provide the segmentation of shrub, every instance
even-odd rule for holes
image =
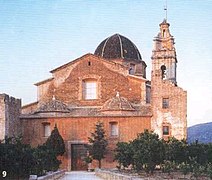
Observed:
[[[210,163],[208,163],[206,171],[208,176],[210,177],[211,180],[212,178],[212,164]]]
[[[190,158],[190,166],[192,174],[192,176],[196,178],[196,179],[203,174],[204,174],[205,170],[205,167],[200,164],[197,162],[197,158],[196,157],[194,158]]]
[[[175,170],[176,170],[176,166],[175,162],[169,161],[167,160],[166,159],[162,165],[162,172],[167,173],[169,174]]]
[[[184,176],[188,174],[191,170],[190,165],[188,163],[182,162],[179,166],[180,172],[182,172]]]

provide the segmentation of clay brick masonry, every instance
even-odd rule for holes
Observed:
[[[70,170],[84,170],[85,166],[83,160],[86,155],[85,145],[88,144],[88,138],[94,130],[95,125],[98,121],[103,122],[108,142],[108,153],[102,164],[102,167],[115,167],[117,163],[113,161],[114,155],[114,151],[117,142],[122,141],[126,142],[135,139],[137,134],[143,132],[145,129],[152,130],[165,140],[173,136],[180,140],[187,137],[187,92],[177,85],[177,60],[176,51],[174,45],[174,39],[169,30],[169,24],[164,20],[160,25],[160,31],[154,40],[154,47],[152,53],[152,65],[151,82],[146,77],[146,64],[136,46],[127,38],[118,34],[113,35],[100,43],[94,54],[88,53],[51,71],[51,77],[35,84],[38,90],[37,101],[21,107],[21,101],[10,97],[4,94],[0,95],[0,139],[2,140],[5,135],[17,135],[21,133],[23,136],[23,141],[35,147],[45,142],[56,124],[65,142],[66,148],[65,156],[61,157],[62,163],[61,167]],[[92,162],[92,167],[96,167],[96,162]]]

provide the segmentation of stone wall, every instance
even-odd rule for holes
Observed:
[[[144,178],[140,178],[139,176],[134,176],[130,175],[122,174],[119,172],[113,172],[109,170],[95,169],[95,175],[103,179],[108,180],[144,180]]]
[[[19,135],[21,132],[20,121],[19,116],[20,118],[21,108],[21,100],[19,99],[15,99],[15,98],[5,94],[0,94],[0,140],[4,139],[5,135],[6,136],[10,137]]]
[[[5,120],[6,116],[5,118],[5,107],[4,96],[6,95],[1,94],[0,97],[0,140],[4,139],[5,135],[5,130],[6,132],[5,125],[6,125],[5,122],[6,124]]]
[[[48,174],[43,176],[37,177],[37,175],[30,175],[29,180],[49,180],[58,179],[62,178],[65,174],[65,170],[58,170],[58,171],[46,173]]]

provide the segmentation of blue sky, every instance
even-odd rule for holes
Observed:
[[[119,33],[127,37],[135,43],[148,67],[147,69],[148,77],[150,80],[151,64],[151,55],[153,39],[157,34],[159,30],[159,24],[165,16],[163,8],[166,0],[119,0],[115,1],[109,0],[101,1],[97,0],[89,1],[53,0],[12,0],[10,1],[0,0],[0,93],[5,93],[22,99],[23,104],[25,104],[36,101],[36,88],[33,84],[50,77],[49,71],[61,65],[77,58],[89,52],[93,53],[100,42],[107,37],[115,33]],[[208,0],[168,0],[168,21],[171,25],[170,29],[172,34],[175,38],[178,61],[177,70],[177,77],[178,85],[182,87],[188,91],[188,125],[212,121],[212,1]]]

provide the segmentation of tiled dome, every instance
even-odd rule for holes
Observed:
[[[100,56],[107,59],[117,59],[115,58],[130,59],[137,60],[141,61],[142,59],[140,53],[134,43],[127,38],[119,34],[115,34],[111,36],[102,41],[96,49],[94,54],[98,56]]]

